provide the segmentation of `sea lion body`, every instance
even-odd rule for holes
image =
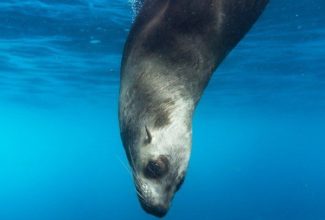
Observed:
[[[193,112],[213,72],[226,56],[244,36],[255,22],[267,4],[268,0],[144,0],[140,10],[129,34],[125,47],[122,61],[119,109],[119,117],[122,141],[134,174],[135,183],[141,204],[146,211],[157,216],[164,216],[168,210],[174,194],[179,188],[184,179],[191,151],[192,137],[192,118]]]

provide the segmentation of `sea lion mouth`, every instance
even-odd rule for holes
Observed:
[[[157,203],[158,202],[154,200],[150,191],[145,190],[146,188],[145,186],[144,188],[145,192],[141,191],[139,187],[140,186],[136,187],[136,188],[139,201],[143,210],[147,212],[147,213],[155,216],[161,218],[165,216],[169,210],[170,204],[169,206],[169,202],[164,202],[164,200],[162,200]]]
[[[143,209],[148,213],[155,216],[160,218],[164,217],[167,213],[169,209],[169,206],[163,205],[153,205],[149,204],[141,198],[139,196],[140,203]]]

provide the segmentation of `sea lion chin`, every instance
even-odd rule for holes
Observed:
[[[192,141],[192,116],[196,106],[212,74],[226,56],[244,36],[255,22],[267,4],[268,0],[144,0],[141,8],[132,27],[125,45],[121,69],[121,78],[119,108],[119,121],[122,141],[132,170],[139,200],[144,210],[158,217],[163,217],[167,212],[176,191],[180,189],[185,177],[190,157]]]

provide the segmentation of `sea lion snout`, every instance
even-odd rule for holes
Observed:
[[[162,205],[152,206],[146,206],[144,203],[142,206],[144,210],[148,213],[153,215],[157,217],[164,217],[167,213],[169,208]]]
[[[173,169],[178,166],[175,165],[171,155],[164,154],[154,158],[149,159],[147,163],[145,163],[143,169],[143,173],[139,173],[135,178],[138,197],[142,207],[146,212],[153,215],[157,217],[164,217],[168,211],[171,205],[175,192],[179,189],[182,184],[184,180],[185,175],[185,171],[181,171],[178,169]]]
[[[138,198],[143,209],[148,213],[153,215],[157,217],[164,217],[167,213],[170,207],[171,200],[173,196],[172,190],[168,191],[163,190],[158,187],[158,188],[151,184],[144,184],[140,180],[140,183],[136,184],[138,194]]]

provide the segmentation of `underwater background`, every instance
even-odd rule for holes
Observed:
[[[132,180],[126,168],[127,162],[120,139],[117,116],[119,80],[119,67],[124,43],[134,16],[133,4],[124,0],[1,0],[0,5],[0,220],[91,220],[124,219],[155,219],[142,211],[136,196]],[[272,0],[265,12],[250,32],[232,52],[215,73],[195,113],[193,124],[193,147],[190,165],[184,186],[176,196],[166,219],[271,220],[325,220],[325,0]]]

